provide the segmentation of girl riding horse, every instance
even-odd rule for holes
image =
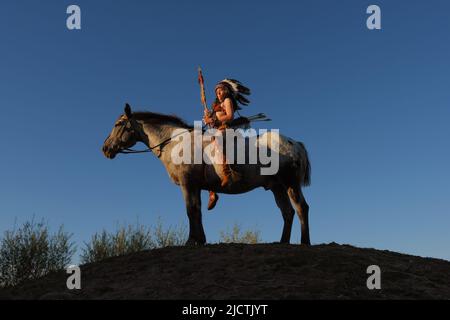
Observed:
[[[238,102],[244,105],[248,105],[249,101],[241,94],[250,95],[250,90],[238,81],[233,79],[225,79],[216,84],[215,91],[216,99],[212,107],[213,111],[210,114],[208,110],[205,110],[203,119],[205,123],[219,130],[224,138],[226,128],[229,128],[229,124],[234,118],[234,113],[240,109]],[[221,184],[222,187],[226,187],[232,178],[230,166],[227,162],[226,154],[225,152],[226,148],[224,143],[223,149],[216,148],[221,158],[222,169]],[[212,210],[215,206],[219,198],[216,192],[210,191],[209,194],[208,210]]]

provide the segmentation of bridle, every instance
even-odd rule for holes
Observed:
[[[122,148],[116,153],[127,154],[134,154],[152,152],[154,148],[155,149],[159,147],[159,153],[156,157],[160,158],[162,154],[162,150],[165,145],[166,145],[175,137],[188,132],[190,132],[195,129],[194,128],[190,128],[185,131],[177,134],[176,135],[165,140],[156,145],[143,150],[134,150],[130,148]],[[125,123],[123,123],[126,129],[129,129],[130,132],[135,133],[136,131],[132,124],[130,119],[127,119]],[[128,123],[130,124],[130,128],[127,128]],[[205,127],[206,126],[202,126],[202,132]]]
[[[134,150],[130,148],[128,148],[118,149],[120,150],[116,153],[128,154],[132,154],[143,153],[152,152],[152,150],[159,147],[159,153],[157,156],[159,159],[161,156],[163,147],[169,142],[171,141],[172,137],[167,139],[155,146],[142,150]],[[187,132],[192,130],[193,129],[189,129]]]

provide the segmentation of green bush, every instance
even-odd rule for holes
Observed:
[[[220,243],[234,243],[255,244],[261,242],[260,234],[260,230],[252,230],[242,231],[240,225],[236,224],[235,223],[231,231],[227,230],[226,232],[222,231],[220,233]]]
[[[164,230],[163,225],[159,219],[158,222],[154,228],[153,232],[154,238],[154,248],[159,248],[171,246],[180,246],[184,245],[188,238],[186,227],[184,226],[172,228],[168,228],[167,230]]]
[[[15,286],[25,281],[39,278],[51,272],[61,270],[70,264],[72,257],[75,252],[74,244],[70,241],[71,235],[63,231],[63,226],[60,227],[57,233],[51,235],[47,224],[43,221],[36,223],[34,219],[30,222],[25,222],[19,229],[11,231],[6,231],[0,245],[0,286]]]
[[[187,239],[186,229],[183,227],[165,230],[159,218],[157,223],[153,228],[143,226],[138,224],[118,227],[116,231],[111,233],[104,230],[100,233],[94,234],[89,243],[85,243],[81,257],[81,263],[91,263],[100,261],[110,257],[119,256],[141,251],[170,246],[176,246],[183,245]]]

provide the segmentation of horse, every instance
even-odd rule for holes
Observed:
[[[201,190],[207,190],[227,194],[242,194],[261,187],[272,192],[276,203],[281,212],[284,223],[280,242],[290,244],[293,219],[296,211],[301,224],[301,245],[310,245],[309,222],[309,206],[302,192],[302,187],[310,185],[311,168],[307,151],[303,143],[282,135],[266,132],[256,137],[258,144],[267,141],[268,135],[278,143],[279,168],[275,174],[267,175],[261,174],[261,168],[265,166],[259,162],[252,164],[246,162],[242,164],[232,164],[232,171],[237,173],[240,178],[237,182],[232,182],[225,186],[221,186],[220,172],[217,168],[215,163],[208,163],[202,159],[201,163],[174,163],[172,152],[177,145],[173,136],[175,132],[182,130],[193,138],[190,140],[194,146],[194,128],[183,120],[176,116],[146,111],[132,112],[130,104],[126,104],[124,114],[120,115],[102,148],[105,158],[114,159],[118,153],[131,153],[130,148],[139,142],[144,143],[149,149],[163,164],[172,182],[181,188],[189,221],[189,236],[185,245],[202,245],[207,244],[202,222],[201,201]],[[201,146],[205,147],[210,141],[202,141]],[[273,152],[275,148],[271,148],[267,143],[267,149]],[[244,159],[248,160],[250,156],[247,151]],[[246,137],[245,141],[247,147],[250,139]]]

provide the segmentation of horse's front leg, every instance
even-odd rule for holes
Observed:
[[[189,237],[185,245],[202,245],[206,243],[206,239],[202,223],[201,202],[201,190],[197,188],[182,186],[182,190],[186,206],[187,213],[189,220]]]

